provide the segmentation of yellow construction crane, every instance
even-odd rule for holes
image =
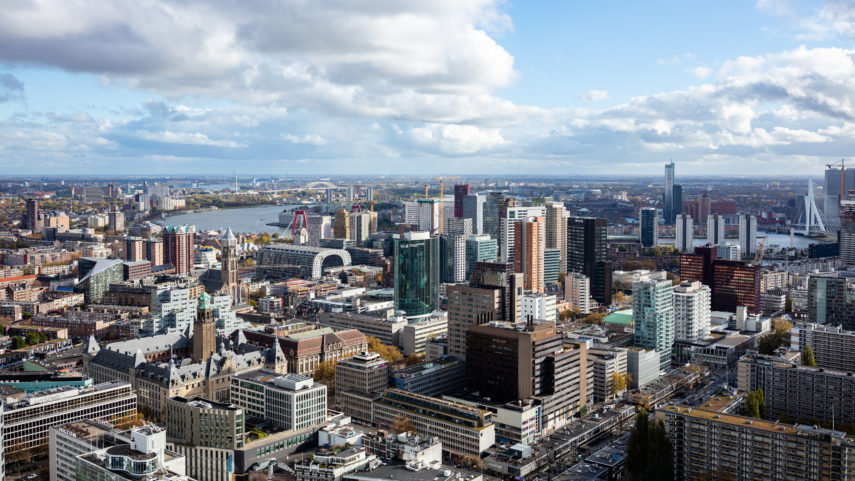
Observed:
[[[444,194],[444,181],[447,179],[460,179],[460,176],[442,176],[433,178],[435,180],[440,180],[440,214],[439,218],[440,226],[440,233],[442,234],[444,231]]]
[[[845,159],[841,159],[839,164],[826,164],[829,169],[833,167],[839,167],[840,169],[841,188],[840,189],[840,200],[846,200],[847,193],[845,189]]]
[[[768,236],[763,236],[761,241],[759,247],[751,264],[757,266],[761,265],[764,254],[765,245],[768,239]]]
[[[428,196],[429,190],[429,186],[431,186],[427,183],[424,185],[425,189],[425,199],[428,199],[429,195]]]

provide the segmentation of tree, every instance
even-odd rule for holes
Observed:
[[[318,382],[327,385],[329,391],[330,387],[334,389],[335,382],[336,362],[335,360],[325,361],[317,365],[313,374],[313,379]]]
[[[626,299],[626,297],[623,291],[618,291],[613,297],[613,303],[617,305],[623,305]]]
[[[625,376],[621,373],[615,372],[612,377],[612,381],[610,389],[610,394],[614,395],[618,394],[626,390],[627,382]]]
[[[393,423],[393,430],[398,434],[405,433],[409,433],[415,430],[412,422],[410,418],[406,416],[402,415],[397,417],[396,417]]]
[[[765,397],[762,388],[758,388],[755,392],[755,396],[757,403],[758,407],[759,419],[766,419],[766,412]]]
[[[765,399],[762,389],[758,388],[756,391],[748,392],[745,398],[744,403],[745,414],[746,416],[758,419],[764,419],[766,414]]]
[[[801,355],[801,359],[802,365],[812,367],[817,367],[813,350],[809,345],[806,345]]]
[[[407,357],[404,362],[406,366],[410,366],[421,363],[425,361],[425,353],[413,353]]]
[[[635,424],[631,431],[627,446],[627,458],[626,469],[632,481],[664,481],[673,479],[673,449],[663,422],[655,419],[650,419],[646,410],[642,408],[637,415]]]
[[[396,347],[383,344],[380,340],[373,336],[368,336],[368,349],[379,354],[384,359],[392,364],[397,364],[403,360],[403,356]]]
[[[24,347],[25,347],[26,343],[24,338],[20,336],[14,336],[12,339],[12,348],[15,349],[20,349]]]

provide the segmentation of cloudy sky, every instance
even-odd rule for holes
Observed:
[[[714,2],[613,2],[436,0],[10,0],[0,9],[0,164],[5,174],[223,174],[235,171],[256,175],[392,173],[477,174],[658,174],[669,158],[677,162],[678,174],[820,174],[824,163],[855,154],[855,1],[722,0]]]

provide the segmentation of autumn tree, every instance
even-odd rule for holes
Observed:
[[[626,390],[627,388],[627,379],[628,373],[624,373],[614,372],[612,378],[612,382],[610,388],[610,392],[612,395],[616,395]]]
[[[812,367],[817,367],[816,363],[813,349],[808,345],[806,345],[801,355],[801,359],[802,365]]]
[[[405,433],[409,433],[414,431],[414,427],[412,422],[410,418],[404,415],[400,415],[394,419],[392,429],[398,434]]]
[[[384,359],[392,364],[397,364],[403,360],[403,356],[399,350],[395,347],[384,344],[377,338],[373,336],[368,336],[368,350],[377,353]]]
[[[413,353],[405,359],[405,365],[410,366],[421,363],[425,361],[425,353]]]

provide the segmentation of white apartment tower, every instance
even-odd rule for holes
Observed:
[[[709,287],[702,284],[698,281],[685,281],[673,288],[673,296],[675,332],[675,339],[693,342],[698,342],[709,334],[710,328],[711,295]]]
[[[691,216],[687,214],[678,214],[675,221],[676,229],[675,248],[681,252],[691,252],[694,240],[693,227],[693,220]]]

